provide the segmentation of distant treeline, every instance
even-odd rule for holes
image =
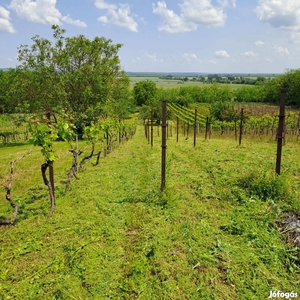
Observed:
[[[261,76],[252,79],[255,82],[248,86],[243,86],[237,89],[230,88],[230,85],[223,85],[217,76],[205,78],[210,80],[211,85],[195,86],[182,86],[178,88],[170,89],[159,89],[160,93],[160,98],[168,99],[173,102],[177,102],[182,105],[187,105],[190,103],[211,103],[218,102],[231,102],[248,103],[252,102],[278,104],[280,97],[281,88],[287,88],[286,99],[286,105],[300,107],[300,69],[286,71],[286,74],[279,75],[271,79]],[[247,78],[235,77],[236,78],[231,78],[233,83],[241,83],[245,84],[247,80],[249,84],[251,78]]]
[[[247,84],[251,85],[260,84],[261,82],[270,81],[274,76],[275,75],[266,77],[266,76],[261,75],[255,76],[243,76],[227,75],[211,74],[206,75],[188,76],[180,76],[174,75],[168,74],[170,75],[163,75],[158,77],[163,80],[167,80],[184,81],[184,82],[191,81],[195,82],[212,83],[216,82],[218,83],[231,84],[229,83],[236,84]]]

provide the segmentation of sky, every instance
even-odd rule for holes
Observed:
[[[164,0],[160,1],[148,0],[6,0],[0,0],[0,68],[16,67],[20,63],[17,58],[19,45],[31,45],[31,38],[36,35],[52,40],[52,32],[51,25],[56,24],[66,29],[66,36],[77,36],[81,34],[90,39],[101,36],[123,45],[119,52],[122,68],[128,72],[167,72],[232,73],[283,73],[290,69],[298,69],[300,65],[300,0]]]

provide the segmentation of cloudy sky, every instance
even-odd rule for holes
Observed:
[[[51,24],[58,24],[67,30],[66,35],[72,36],[82,34],[91,39],[97,36],[103,36],[123,45],[119,53],[124,71],[162,72],[265,73],[282,73],[289,69],[300,68],[300,0],[164,0],[160,1],[150,0],[6,0],[0,0],[0,68],[14,67],[18,64],[17,57],[17,48],[22,44],[31,44],[31,37],[38,35],[51,40],[52,35]]]

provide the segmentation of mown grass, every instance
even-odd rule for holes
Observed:
[[[56,145],[60,157],[55,164],[56,192],[57,206],[53,218],[48,218],[49,201],[46,188],[42,182],[39,169],[42,159],[38,149],[34,148],[32,154],[15,164],[15,179],[12,192],[13,199],[21,206],[16,225],[1,228],[0,277],[0,294],[3,299],[267,299],[270,290],[275,290],[300,292],[299,287],[300,280],[298,250],[287,242],[280,226],[283,212],[292,210],[299,211],[299,160],[297,143],[286,144],[283,151],[282,175],[274,178],[276,143],[270,142],[245,140],[240,148],[234,140],[224,139],[198,140],[197,147],[193,148],[192,138],[179,137],[179,143],[169,136],[167,152],[167,187],[164,193],[160,193],[160,138],[155,136],[153,150],[143,135],[143,128],[139,125],[136,136],[99,161],[100,165],[94,167],[88,162],[78,180],[73,179],[69,192],[65,195],[64,188],[72,158],[64,144],[60,143]],[[9,174],[9,161],[23,155],[31,146],[0,147],[0,183],[5,184]],[[0,205],[0,215],[8,217],[12,210],[5,201],[5,190],[3,189],[3,199]]]

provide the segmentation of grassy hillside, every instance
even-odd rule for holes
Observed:
[[[164,194],[160,193],[160,138],[155,136],[153,149],[148,145],[143,133],[143,128],[139,125],[136,135],[100,161],[100,165],[95,167],[87,163],[78,180],[73,179],[69,192],[65,195],[64,188],[72,158],[63,144],[57,144],[59,158],[55,166],[57,208],[52,218],[48,219],[49,200],[39,172],[41,156],[37,148],[30,155],[15,164],[15,178],[11,197],[20,204],[20,211],[15,226],[0,228],[1,251],[0,256],[0,299],[267,299],[271,290],[299,293],[300,273],[297,249],[286,242],[287,238],[280,225],[285,211],[299,210],[300,159],[298,154],[299,144],[287,144],[283,150],[282,176],[274,177],[276,146],[275,142],[245,141],[240,148],[234,140],[213,139],[205,142],[199,136],[197,147],[193,148],[193,140],[180,137],[178,145],[173,137],[169,137],[167,152],[167,188]],[[24,145],[0,148],[0,184],[5,185],[9,176],[9,161],[25,154],[31,146]],[[2,199],[0,203],[0,216],[9,217],[12,211],[5,201],[5,189],[2,188]]]

